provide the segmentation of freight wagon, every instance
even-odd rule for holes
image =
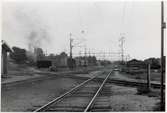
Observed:
[[[37,67],[40,68],[50,68],[48,67],[52,66],[52,62],[49,60],[38,60],[37,63]]]

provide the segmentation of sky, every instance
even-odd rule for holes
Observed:
[[[30,47],[41,47],[45,53],[50,54],[50,53],[57,54],[63,51],[69,53],[69,45],[70,33],[73,35],[70,37],[74,39],[73,44],[75,45],[73,48],[73,53],[74,55],[84,51],[86,46],[86,51],[92,53],[103,52],[120,52],[120,44],[119,40],[121,37],[125,37],[124,42],[124,51],[125,55],[130,55],[131,58],[141,59],[142,60],[149,57],[160,57],[161,22],[161,18],[160,1],[150,1],[152,2],[144,1],[126,1],[122,2],[108,1],[76,2],[69,1],[59,2],[48,1],[48,2],[39,1],[33,2],[2,2],[2,39],[6,41],[11,47],[15,46],[27,49],[30,49]],[[117,55],[111,55],[112,59],[117,58],[121,58]],[[165,2],[165,13],[167,8]],[[165,22],[167,19],[165,14],[165,16]]]

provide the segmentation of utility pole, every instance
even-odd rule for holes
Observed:
[[[47,48],[46,50],[46,54],[45,54],[47,57]]]
[[[150,76],[150,64],[147,64],[147,87],[148,93],[151,89],[151,84],[150,79],[151,81]]]
[[[85,68],[87,63],[86,62],[87,57],[86,59],[87,55],[87,50],[85,45],[85,62],[84,60]]]
[[[83,56],[81,55],[81,51],[79,51],[79,57]]]
[[[81,54],[81,50],[79,53],[79,66],[81,66],[81,60],[80,60],[82,55]]]
[[[73,44],[74,39],[72,37],[72,33],[70,33],[70,58],[72,69],[74,65],[75,66],[74,60],[73,59],[73,55],[72,51],[73,47],[78,47],[76,46],[82,42],[75,44]],[[84,30],[82,30],[81,33],[84,34]]]
[[[125,37],[122,37],[119,39],[120,43],[121,53],[122,64],[124,61],[124,43],[125,39],[124,41]]]
[[[72,52],[73,44],[72,46],[73,39],[71,38],[72,34],[70,32],[70,57],[72,60]]]
[[[164,59],[164,30],[166,27],[166,23],[164,21],[164,3],[165,2],[161,1],[161,110],[165,110],[165,97],[164,92],[165,94],[164,89],[164,85],[163,87],[164,83],[163,84],[164,81],[164,62],[165,64]]]
[[[91,55],[90,49],[89,48],[89,58]]]
[[[70,67],[72,70],[74,65],[73,64],[73,58],[72,60],[73,57],[72,52],[73,44],[72,46],[73,39],[71,38],[72,36],[71,32],[70,35]]]
[[[103,54],[103,59],[105,62],[105,51]]]

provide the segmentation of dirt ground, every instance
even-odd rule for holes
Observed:
[[[47,103],[49,101],[70,89],[83,81],[79,80],[78,80],[67,78],[62,78],[58,77],[56,78],[51,80],[47,80],[43,81],[34,82],[31,84],[23,84],[12,87],[2,88],[1,93],[1,111],[4,112],[15,112],[22,111],[20,112],[27,111],[32,111],[32,109],[35,109],[42,105]]]
[[[112,96],[110,96],[109,101],[111,109],[112,107],[111,111],[154,111],[155,107],[156,107],[158,102],[159,102],[159,98],[157,97],[150,97],[146,95],[138,95],[137,93],[137,89],[135,88],[127,87],[112,85],[110,90],[112,91]]]
[[[15,112],[22,111],[32,111],[46,103],[56,97],[70,89],[83,81],[84,80],[77,80],[69,78],[57,77],[55,77],[55,79],[36,82],[37,83],[33,82],[32,84],[17,85],[17,87],[12,87],[2,88],[1,92],[1,111],[5,112],[9,112],[11,111]],[[111,95],[106,97],[108,105],[111,109],[111,111],[154,111],[154,109],[159,101],[159,98],[155,96],[151,97],[146,95],[141,95],[137,94],[137,88],[119,86],[115,85],[109,84],[111,93]],[[122,75],[121,76],[118,72],[112,74],[111,78],[128,79],[129,81],[129,78]],[[95,71],[88,75],[86,74],[78,74],[78,76],[82,76],[91,77],[95,74],[99,72],[100,71]]]

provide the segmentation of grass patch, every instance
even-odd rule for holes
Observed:
[[[146,87],[138,87],[137,90],[137,94],[141,95],[150,93],[151,91],[151,89],[149,89]]]
[[[147,87],[138,87],[137,90],[137,94],[140,95],[147,95],[149,97],[160,97],[160,89],[156,89],[150,88],[149,91]]]
[[[133,79],[142,80],[147,80],[147,73],[133,74],[128,73],[124,72],[119,72],[122,74],[125,76],[126,76]],[[151,72],[150,77],[151,81],[156,81],[160,82],[161,78],[160,73],[158,72]],[[165,81],[165,80],[164,79],[164,81]]]

